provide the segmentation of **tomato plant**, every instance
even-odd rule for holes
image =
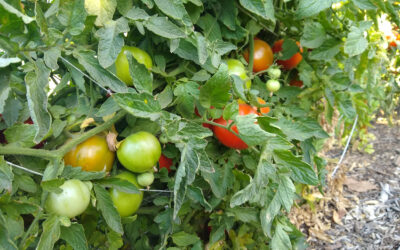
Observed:
[[[109,172],[113,165],[115,157],[115,152],[110,151],[105,137],[100,135],[96,135],[91,137],[85,141],[71,149],[64,157],[64,163],[71,166],[76,167],[80,167],[86,171],[104,171]]]
[[[248,146],[244,141],[227,129],[218,126],[214,126],[213,131],[217,139],[224,145],[231,148],[238,149],[246,149]],[[253,107],[247,104],[239,104],[239,115],[257,114],[256,109]],[[231,121],[233,120],[227,120],[229,121],[224,120],[221,116],[221,118],[215,120],[214,122],[220,125],[226,126],[233,122]],[[239,133],[238,129],[236,125],[232,125],[231,129],[238,134]]]
[[[109,192],[113,203],[119,214],[123,217],[129,216],[134,214],[139,208],[143,199],[143,192],[139,190],[139,193],[127,193],[119,190],[115,188],[111,188]],[[122,172],[114,177],[126,180],[133,184],[138,188],[142,188],[138,183],[137,179],[135,175],[129,172]]]
[[[147,52],[139,48],[130,46],[125,46],[123,47],[122,47],[121,51],[115,61],[116,73],[119,78],[128,85],[133,85],[133,80],[130,74],[129,65],[129,63],[126,54],[129,53],[140,63],[144,65],[147,69],[151,69],[152,67],[152,60],[150,56],[149,56]]]
[[[290,70],[296,67],[302,60],[302,54],[303,50],[300,45],[298,41],[297,44],[299,46],[300,50],[300,52],[295,53],[293,56],[286,60],[277,60],[277,64],[281,65],[285,70]],[[275,53],[281,52],[283,48],[282,47],[284,41],[285,40],[281,39],[277,41],[276,41],[273,46],[272,51]]]
[[[90,185],[83,182],[79,180],[73,179],[65,181],[60,187],[61,191],[60,193],[50,192],[49,196],[46,202],[46,210],[50,212],[58,215],[65,216],[72,218],[81,214],[86,210],[89,204],[90,200]]]
[[[270,0],[210,1],[168,1],[128,0],[108,1],[82,0],[47,1],[0,0],[0,142],[0,167],[0,217],[1,247],[8,249],[194,249],[212,248],[241,249],[306,249],[306,243],[302,233],[287,219],[292,207],[307,206],[307,194],[296,195],[297,186],[317,187],[323,194],[328,170],[320,153],[327,138],[332,134],[340,145],[349,140],[360,140],[359,148],[372,153],[371,136],[364,127],[379,113],[394,121],[400,98],[398,49],[388,49],[388,33],[392,42],[396,39],[393,28],[400,25],[398,14],[400,7],[395,1],[343,1],[333,4],[323,0],[275,1]],[[62,189],[73,183],[93,185],[84,196],[70,197]],[[147,188],[140,187],[133,171],[146,177],[141,184],[148,185],[153,177],[147,175],[158,162],[160,168],[169,168],[174,164],[174,172],[155,171],[153,183]],[[305,87],[295,88],[291,79],[298,79]],[[65,203],[52,203],[55,197],[65,197]],[[273,58],[267,45],[275,42]],[[106,144],[117,151],[117,158],[107,149]],[[45,140],[40,150],[34,146]],[[355,123],[357,133],[350,134]],[[157,137],[163,145],[163,157]],[[108,131],[107,138],[100,137]]]
[[[255,72],[259,72],[267,69],[272,65],[273,61],[273,53],[270,46],[264,41],[257,39],[258,40],[254,40],[254,50],[253,67],[253,71]],[[246,61],[249,62],[249,52],[250,51],[246,50],[243,55]]]
[[[155,166],[159,159],[161,155],[161,146],[157,138],[153,135],[145,131],[141,131],[136,133],[129,136],[123,140],[117,151],[117,155],[118,159],[123,166],[132,172],[141,173],[145,172]]]

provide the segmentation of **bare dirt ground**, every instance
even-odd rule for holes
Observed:
[[[371,154],[364,153],[354,150],[349,150],[334,179],[329,177],[336,164],[329,164],[327,168],[329,172],[328,184],[325,195],[321,196],[317,190],[308,190],[308,196],[311,206],[307,204],[293,210],[290,217],[293,223],[297,225],[308,238],[309,249],[395,249],[400,250],[400,126],[390,126],[382,124],[375,124],[373,128],[369,128],[369,132],[375,135],[376,139],[372,141],[375,152]],[[326,157],[332,161],[339,158],[343,148],[334,148],[325,153]]]

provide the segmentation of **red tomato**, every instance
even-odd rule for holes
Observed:
[[[173,164],[173,160],[167,157],[162,154],[158,162],[159,164],[159,169],[163,168],[167,168],[168,172],[172,171],[170,169],[170,168]]]
[[[253,72],[259,72],[268,69],[273,62],[273,53],[270,46],[264,41],[258,39],[254,39],[254,51],[253,68]],[[247,49],[244,53],[243,55],[246,61],[249,62],[249,50]]]
[[[304,51],[303,50],[300,45],[299,42],[296,42],[300,49],[300,52],[298,52],[291,57],[290,59],[286,60],[277,60],[277,64],[281,65],[285,70],[289,70],[294,68],[300,63],[302,59],[302,55],[300,54]],[[272,50],[275,53],[277,53],[281,51],[282,49],[282,45],[284,41],[283,39],[282,39],[275,42],[273,47]]]
[[[248,146],[245,142],[235,135],[228,130],[227,129],[216,126],[214,126],[213,129],[215,135],[220,142],[224,145],[231,148],[238,149],[246,149]],[[247,104],[239,104],[239,115],[256,114],[257,114],[257,111],[251,106]],[[214,122],[225,126],[231,123],[233,121],[229,120],[228,122],[221,117],[221,118],[215,120]],[[237,133],[238,133],[237,125],[233,125],[231,129]]]

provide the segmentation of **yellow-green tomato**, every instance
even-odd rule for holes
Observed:
[[[121,217],[129,216],[134,214],[139,208],[143,199],[143,192],[132,194],[134,193],[126,193],[112,187],[109,192],[114,205],[119,213]],[[131,173],[126,171],[119,174],[114,177],[126,180],[130,182],[136,186],[136,187],[141,188],[141,186],[137,183],[136,176]]]
[[[121,144],[118,148],[117,152],[117,156],[119,161],[124,167],[133,172],[137,173],[141,173],[145,172],[149,170],[156,165],[161,155],[161,146],[158,140],[155,136],[148,132],[142,131],[132,134],[124,139]]]
[[[154,181],[154,174],[151,172],[144,172],[146,173],[142,173],[137,176],[137,181],[139,185],[144,186],[150,186]]]
[[[129,71],[129,63],[126,56],[126,53],[131,53],[132,55],[139,63],[144,64],[147,69],[151,69],[152,67],[152,60],[148,53],[145,51],[139,48],[130,46],[123,46],[117,58],[115,63],[116,67],[116,74],[120,80],[121,79],[124,82],[129,86],[133,84],[133,81]]]
[[[90,200],[90,190],[91,186],[89,184],[76,179],[72,179],[64,182],[59,188],[62,189],[62,192],[58,194],[51,191],[46,201],[46,205],[45,207],[48,212],[56,214],[62,216],[66,216],[72,218],[81,214],[85,211],[89,204]]]
[[[228,70],[229,75],[236,75],[238,76],[243,80],[249,79],[248,78],[245,67],[239,60],[235,59],[229,59],[225,62],[227,62]],[[251,85],[251,80],[247,80],[249,81],[246,81],[246,85],[247,89],[250,89]]]

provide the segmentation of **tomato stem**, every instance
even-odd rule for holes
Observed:
[[[230,125],[226,126],[222,125],[221,124],[206,120],[201,120],[198,122],[210,124],[211,125],[216,126],[227,129],[229,131],[235,135],[239,137],[239,134],[232,130],[231,127],[232,126],[234,122],[231,122]]]
[[[248,64],[250,75],[251,75],[253,71],[254,57],[254,38],[252,34],[250,34],[249,37],[249,66]]]

